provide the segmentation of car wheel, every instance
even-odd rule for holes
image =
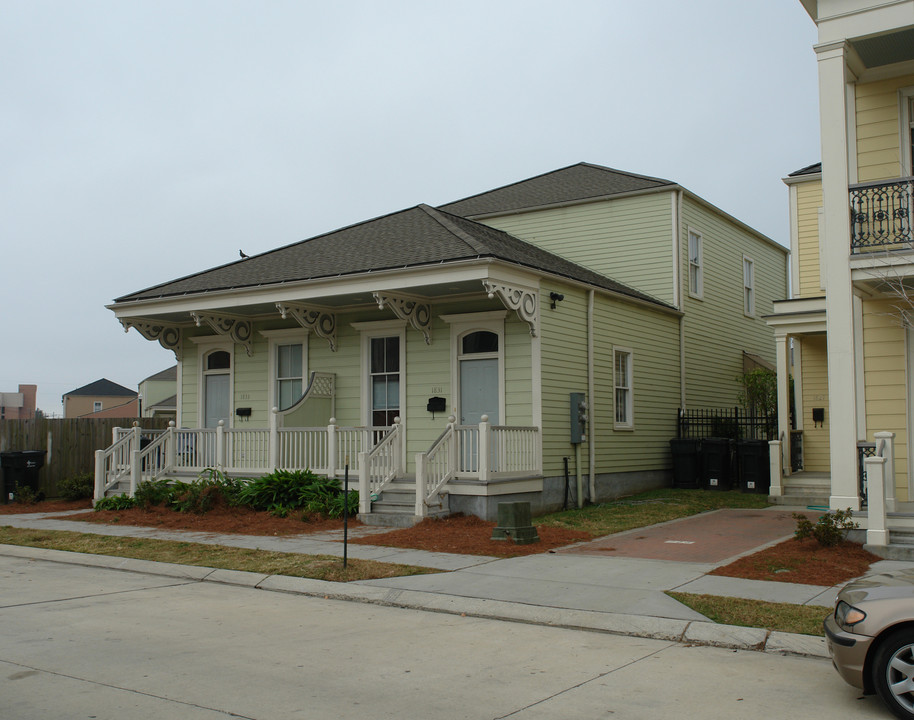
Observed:
[[[879,695],[894,715],[905,720],[914,719],[914,628],[905,628],[891,634],[881,641],[874,657],[873,668],[873,683]]]

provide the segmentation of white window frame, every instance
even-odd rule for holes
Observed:
[[[634,391],[633,374],[634,354],[631,348],[618,346],[613,346],[613,408],[614,430],[634,430]],[[619,390],[627,390],[626,415],[626,420],[618,420],[617,415],[617,394]],[[619,384],[620,379],[616,371],[617,365],[617,358],[620,354],[627,356],[626,374],[624,386]]]
[[[224,351],[229,353],[230,359],[228,374],[229,378],[229,418],[228,427],[233,427],[234,423],[235,399],[234,387],[235,363],[234,342],[226,341],[222,336],[202,336],[189,338],[197,347],[197,427],[203,428],[205,421],[205,383],[204,378],[207,373],[205,366],[206,356],[215,351]]]
[[[268,396],[268,417],[274,407],[283,410],[279,406],[279,394],[278,355],[280,346],[298,344],[302,345],[302,392],[307,391],[307,384],[310,377],[308,358],[309,342],[309,331],[299,328],[272,330],[259,331],[261,335],[268,339],[269,350],[268,385],[269,389]]]
[[[479,354],[463,355],[462,350],[462,338],[470,333],[477,331],[487,331],[498,335],[498,346],[499,416],[501,424],[507,424],[506,411],[505,366],[505,322],[508,312],[498,310],[481,312],[441,315],[440,318],[450,326],[451,360],[451,405],[455,417],[459,419],[461,411],[460,404],[460,359],[492,357],[497,354]]]
[[[399,385],[399,415],[402,427],[406,428],[407,370],[406,341],[406,321],[394,320],[392,321],[363,322],[351,323],[352,327],[361,333],[361,409],[362,423],[367,427],[372,426],[372,393],[370,373],[371,349],[371,339],[379,337],[398,337],[400,358]],[[405,457],[406,443],[402,443]]]
[[[101,401],[93,401],[93,413],[97,413],[102,411],[103,409],[103,402]]]
[[[748,317],[755,317],[756,313],[756,295],[755,272],[755,262],[749,257],[744,254],[742,259],[743,275],[743,296],[744,314]]]
[[[703,237],[701,233],[691,228],[687,228],[687,248],[688,276],[689,296],[698,299],[703,299]],[[692,237],[696,238],[698,251],[693,262],[692,243]],[[692,272],[693,266],[696,270],[696,278],[694,284]]]

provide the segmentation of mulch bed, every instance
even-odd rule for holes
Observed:
[[[865,550],[859,544],[847,541],[831,547],[821,546],[813,537],[800,540],[792,539],[740,559],[728,565],[714,570],[709,574],[750,579],[827,586],[835,585],[865,574],[872,563],[883,559]]]
[[[586,532],[553,527],[538,526],[539,542],[518,546],[511,541],[492,540],[491,535],[496,522],[488,522],[474,516],[457,516],[442,519],[427,519],[412,527],[394,530],[387,533],[349,540],[354,543],[426,550],[436,552],[503,557],[512,557],[541,553],[578,542],[593,539]]]
[[[291,514],[285,518],[280,518],[263,511],[256,511],[246,507],[216,507],[205,514],[183,513],[161,506],[152,506],[147,509],[142,508],[96,511],[61,517],[62,520],[73,520],[104,524],[143,526],[159,529],[171,529],[203,532],[271,536],[307,534],[343,529],[342,519],[329,519],[315,515],[305,516],[300,512]],[[350,528],[362,525],[350,517],[349,522]]]
[[[19,514],[38,513],[55,512],[84,509],[91,509],[92,505],[92,501],[88,499],[81,500],[51,500],[28,504],[14,502],[6,504],[0,504],[0,515],[9,514]]]

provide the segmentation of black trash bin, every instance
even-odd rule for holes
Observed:
[[[701,474],[699,461],[700,443],[699,439],[681,438],[675,438],[670,440],[673,464],[673,488],[692,489],[699,487]]]
[[[701,488],[712,490],[730,490],[732,486],[731,461],[731,440],[727,438],[704,438],[701,443]]]
[[[737,452],[740,480],[740,488],[742,492],[747,493],[768,494],[770,489],[770,474],[769,445],[767,440],[741,440],[737,446]]]
[[[7,451],[0,454],[0,467],[3,471],[3,491],[4,501],[8,502],[11,495],[15,495],[18,488],[29,488],[37,499],[39,495],[39,471],[44,464],[46,451]]]

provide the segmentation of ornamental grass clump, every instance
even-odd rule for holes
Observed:
[[[842,542],[846,539],[849,530],[859,528],[859,523],[853,521],[853,511],[849,507],[845,510],[836,510],[832,512],[827,512],[820,516],[814,525],[805,515],[798,513],[793,513],[792,517],[797,521],[797,528],[795,532],[795,538],[799,540],[812,537],[822,545],[828,547],[836,545]]]

